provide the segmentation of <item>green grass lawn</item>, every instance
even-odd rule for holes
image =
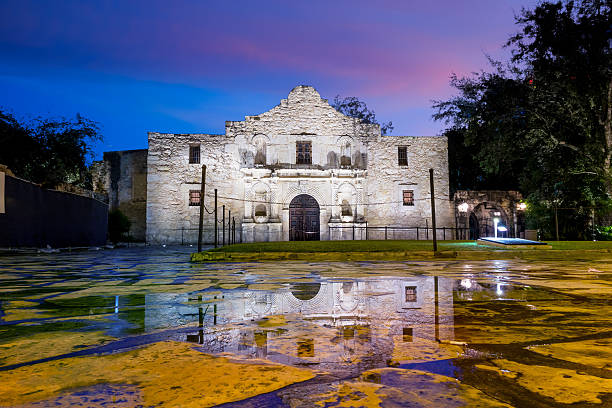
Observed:
[[[553,251],[554,250],[602,250],[600,249],[612,250],[612,241],[543,241],[552,246]]]
[[[263,242],[230,245],[220,248],[209,250],[211,251],[234,252],[248,253],[251,252],[294,252],[298,253],[319,252],[364,252],[429,251],[433,250],[432,241],[400,240],[375,240],[335,241],[297,241]],[[474,241],[438,241],[438,250],[442,251],[475,250],[479,248]]]
[[[241,253],[274,252],[310,253],[323,252],[390,252],[413,251],[429,251],[433,250],[432,241],[416,240],[350,240],[346,241],[297,241],[263,242],[230,245],[208,250],[212,252]],[[567,250],[612,249],[612,241],[599,241],[595,242],[587,241],[548,241],[553,250]],[[477,245],[475,241],[438,241],[438,251],[448,251],[501,250],[505,248]]]

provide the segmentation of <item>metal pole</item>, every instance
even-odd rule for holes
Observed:
[[[228,222],[227,226],[228,234],[228,244],[231,244],[231,210],[228,210]]]
[[[235,220],[233,216],[232,219],[232,241],[234,245],[236,243],[235,236]]]
[[[217,200],[217,189],[214,189],[214,197],[215,195],[214,202],[214,247],[217,248],[218,246],[218,221]]]
[[[199,221],[198,244],[198,252],[201,252],[202,248],[203,223],[204,211],[205,184],[206,176],[206,165],[203,165],[202,168],[201,191],[200,189],[200,208]]]
[[[222,218],[222,246],[225,246],[225,226],[226,228],[225,221],[225,205],[223,205],[222,208],[223,213]]]
[[[355,240],[355,225],[353,222],[352,227],[352,240]]]
[[[433,234],[433,248],[434,252],[437,252],[437,248],[436,225],[435,202],[434,184],[433,173],[434,172],[433,168],[429,168],[430,178],[431,203],[432,226]]]
[[[387,240],[387,226],[385,226],[385,240]]]

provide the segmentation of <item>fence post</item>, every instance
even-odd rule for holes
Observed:
[[[232,241],[234,245],[236,243],[235,238],[235,220],[233,216],[232,219]]]
[[[416,239],[419,240],[419,228],[417,225],[416,230]]]
[[[368,227],[367,220],[365,224],[366,234],[366,240],[368,240]]]
[[[446,227],[443,227],[443,240],[446,240]]]
[[[202,242],[203,228],[204,206],[205,185],[206,173],[206,165],[202,165],[202,175],[200,195],[200,209],[199,220],[198,243],[198,252],[201,252]]]
[[[352,240],[355,240],[355,225],[353,221],[352,228]]]
[[[214,231],[214,247],[217,248],[218,246],[218,225],[217,198],[217,189],[214,189],[214,197],[215,195],[214,202],[214,226],[215,224]]]
[[[228,219],[227,223],[228,237],[228,245],[231,245],[231,210],[228,210]]]
[[[385,226],[385,240],[387,240],[387,226]]]
[[[225,218],[225,205],[222,205],[222,213],[223,211],[222,220],[222,246],[225,246],[225,231],[226,227]]]

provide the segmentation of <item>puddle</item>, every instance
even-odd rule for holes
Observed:
[[[608,261],[571,262],[499,261],[450,261],[414,262],[189,264],[189,248],[140,248],[107,251],[0,258],[0,406],[126,406],[305,406],[382,406],[447,407],[562,406],[603,407],[612,405],[612,370],[609,347],[612,342],[612,263]]]

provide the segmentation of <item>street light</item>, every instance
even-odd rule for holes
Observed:
[[[462,202],[464,203],[458,205],[458,207],[457,207],[459,212],[465,214],[463,213],[467,213],[468,209],[468,204],[466,202]]]

